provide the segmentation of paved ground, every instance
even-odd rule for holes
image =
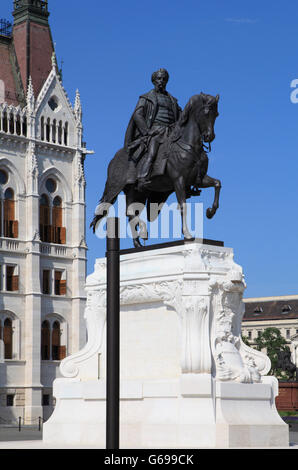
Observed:
[[[51,449],[55,448],[56,449],[75,448],[71,446],[70,447],[62,446],[47,446],[43,444],[42,437],[42,431],[40,431],[36,428],[28,427],[22,427],[20,433],[17,427],[0,427],[0,449]],[[290,425],[290,449],[298,449],[298,421]],[[75,447],[76,449],[80,448],[82,449],[93,448],[84,446],[80,447]]]
[[[290,442],[291,444],[296,446],[297,449],[298,447],[298,424],[293,425],[295,426],[290,426]]]
[[[42,431],[40,431],[35,427],[26,426],[21,428],[20,432],[17,427],[0,427],[0,444],[2,448],[2,442],[9,441],[7,442],[16,441],[21,441],[42,440]]]

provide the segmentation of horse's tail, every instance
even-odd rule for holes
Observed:
[[[128,155],[123,149],[119,150],[111,161],[108,168],[108,177],[105,186],[103,194],[95,210],[94,217],[89,227],[92,228],[94,233],[99,223],[103,218],[108,216],[109,209],[115,202],[119,194],[124,188],[126,184],[127,163]]]
[[[107,190],[107,184],[106,182],[105,190],[102,197],[99,202],[95,210],[95,214],[93,219],[91,223],[90,224],[90,228],[92,227],[94,234],[99,222],[105,217],[107,217],[109,212],[110,206],[114,204],[117,198],[119,193],[118,193],[111,199],[108,198],[106,188]]]

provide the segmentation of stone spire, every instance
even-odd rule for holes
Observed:
[[[82,120],[82,108],[81,103],[79,90],[77,88],[76,93],[74,108],[74,112],[76,117],[77,122],[81,122]]]

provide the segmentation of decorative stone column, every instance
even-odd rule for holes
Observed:
[[[267,356],[245,345],[241,339],[241,323],[244,312],[242,297],[245,286],[242,268],[234,262],[232,249],[197,241],[134,252],[121,255],[121,284],[120,288],[121,308],[121,383],[120,448],[165,448],[289,446],[288,427],[280,418],[274,406],[278,388],[276,379],[266,376],[270,368],[270,362]],[[105,380],[106,344],[105,337],[106,315],[106,259],[97,259],[94,272],[86,279],[87,303],[85,313],[89,340],[82,350],[61,361],[61,373],[65,378],[56,380],[53,386],[58,406],[44,426],[44,442],[105,447]]]

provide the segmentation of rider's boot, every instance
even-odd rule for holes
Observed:
[[[141,177],[143,178],[139,178],[138,181],[137,191],[140,192],[141,192],[147,188],[145,187],[151,183],[151,181],[145,177]]]
[[[137,190],[141,192],[147,189],[147,186],[151,183],[150,176],[151,170],[153,166],[153,163],[157,154],[159,146],[159,142],[158,139],[153,138],[148,152],[147,157],[145,155],[145,160],[141,169],[141,171],[139,175],[138,182]]]
[[[153,162],[155,156],[154,152],[153,152],[148,155],[146,160],[142,168],[141,173],[138,179],[138,182],[137,191],[143,192],[141,191],[146,190],[146,186],[148,186],[151,182],[150,178],[150,174]]]

